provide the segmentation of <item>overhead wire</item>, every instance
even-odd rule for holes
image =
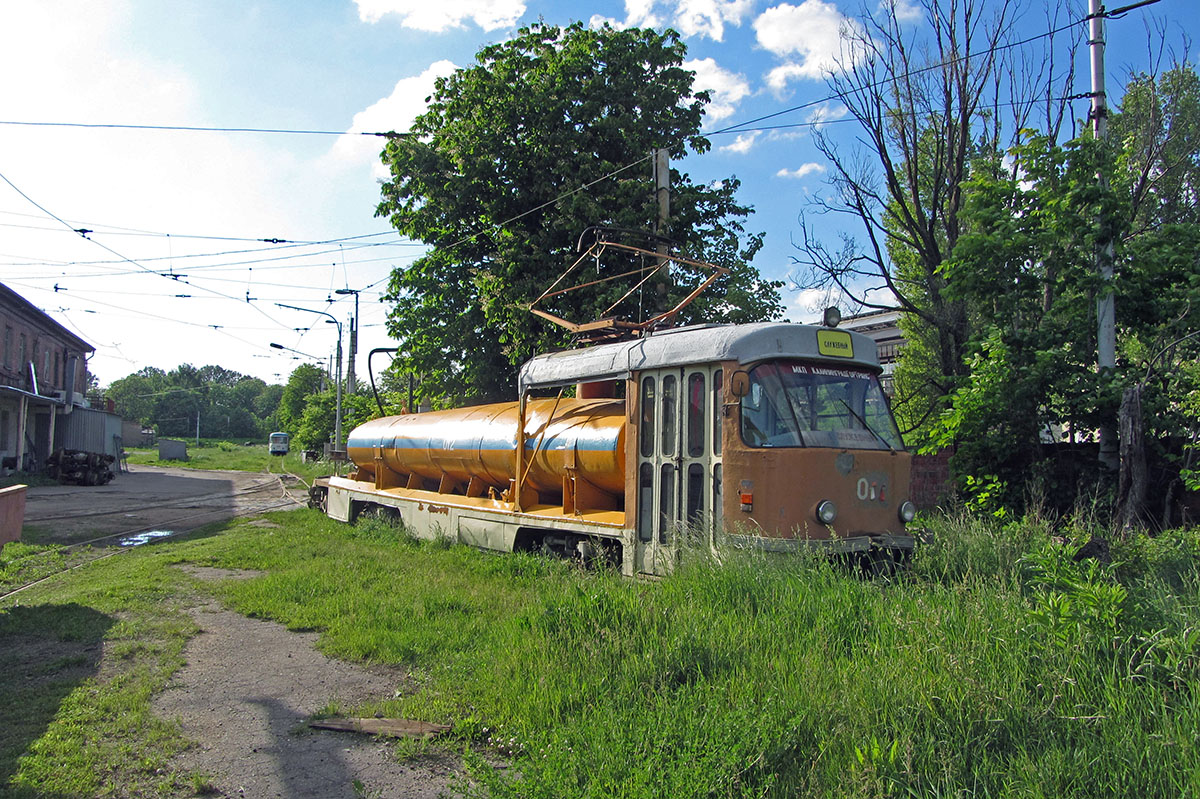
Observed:
[[[893,76],[868,84],[862,88],[881,88],[900,80],[933,71],[939,70],[965,61],[1025,45],[1041,39],[1048,38],[1071,29],[1087,21],[1086,18],[1070,22],[1047,31],[1013,42],[1009,42],[976,52],[950,58],[926,66],[908,70]],[[745,126],[775,118],[839,99],[837,95],[833,94],[826,97],[805,102],[785,109],[761,116],[714,131],[701,134],[707,136],[741,132]],[[1147,2],[1156,2],[1159,0],[1147,0]]]
[[[150,274],[157,274],[162,277],[164,276],[130,258],[101,242],[88,237],[89,231],[83,228],[77,229],[57,215],[51,212],[19,188],[4,174],[0,171],[0,178],[18,194],[48,216],[56,220],[66,227],[74,231],[86,240],[135,267]],[[241,303],[240,299],[206,287],[196,286],[200,289]],[[260,308],[248,302],[257,311],[274,323],[282,325]]]
[[[105,128],[118,128],[143,130],[265,133],[331,135],[367,135],[391,138],[409,135],[392,131],[371,133],[270,128],[182,126],[164,125],[135,125],[108,123],[30,122],[26,121],[0,120],[0,125],[22,125],[46,127]],[[478,238],[598,185],[650,160],[653,156],[648,154],[613,170],[602,176],[499,222],[494,223],[475,233],[463,237],[447,246],[453,248]],[[13,184],[6,176],[0,173],[0,178],[29,202],[55,221],[117,257],[120,261],[108,263],[127,263],[144,272],[187,284],[222,298],[241,303],[243,299],[187,281],[186,276],[158,272],[87,236],[84,228],[76,228],[39,204]],[[884,86],[896,80],[940,69],[989,54],[1022,46],[1069,30],[1085,20],[1077,20],[1038,34],[995,46],[979,52],[947,59],[878,81],[871,86]],[[837,95],[830,95],[737,123],[701,135],[711,136],[767,130],[817,126],[852,120],[814,120],[786,125],[751,128],[754,124],[837,100]],[[191,270],[231,268],[288,259],[284,256],[278,258],[256,259],[227,264],[196,265]],[[1109,13],[1114,14],[1153,3],[1158,0],[1147,0]],[[256,310],[282,329],[290,329],[256,306]],[[360,246],[381,246],[400,244],[396,242],[377,242]],[[324,244],[348,241],[355,237],[325,240]],[[204,237],[219,240],[251,240],[232,237]],[[187,254],[172,258],[199,258],[204,254]],[[127,234],[156,235],[127,228]],[[362,239],[385,234],[366,234]],[[344,247],[339,243],[339,253],[344,255]],[[285,246],[310,246],[289,243]],[[311,258],[324,253],[304,255]],[[105,262],[94,262],[88,265],[101,265]],[[220,330],[220,326],[202,325]],[[74,263],[66,263],[59,266],[79,265]],[[247,292],[247,303],[253,305]],[[264,248],[244,251],[257,252]],[[302,268],[294,265],[285,268]],[[415,243],[409,246],[425,246]],[[232,250],[229,254],[241,254]]]

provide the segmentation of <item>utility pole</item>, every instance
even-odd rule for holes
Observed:
[[[664,148],[655,151],[652,163],[658,211],[655,232],[658,236],[665,237],[670,234],[670,171],[668,150]],[[660,240],[655,244],[658,255],[658,265],[661,270],[656,286],[655,313],[661,313],[669,308],[666,264],[669,251],[666,243]]]
[[[335,290],[335,294],[344,295],[353,294],[355,303],[354,314],[351,320],[346,389],[348,395],[354,394],[356,390],[356,372],[355,368],[359,322],[359,290],[346,288]]]
[[[1097,271],[1101,279],[1100,295],[1097,300],[1097,366],[1101,378],[1111,375],[1115,368],[1115,306],[1112,288],[1114,253],[1111,237],[1101,245],[1097,253]],[[1091,59],[1092,104],[1090,114],[1095,138],[1099,141],[1105,140],[1107,135],[1107,112],[1105,77],[1105,43],[1104,20],[1106,14],[1101,0],[1089,0],[1089,40]],[[1104,412],[1099,432],[1100,442],[1099,460],[1106,468],[1115,470],[1120,464],[1117,435],[1109,413]],[[1107,177],[1101,172],[1097,177],[1103,189],[1107,184]],[[1106,221],[1103,217],[1098,221],[1101,229],[1105,229]]]

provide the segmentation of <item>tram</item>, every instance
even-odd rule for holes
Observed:
[[[668,574],[686,549],[748,548],[785,553],[811,547],[900,561],[915,545],[907,526],[916,513],[910,498],[910,464],[884,393],[875,343],[868,336],[827,325],[761,323],[738,325],[703,325],[649,332],[637,338],[536,356],[521,366],[516,401],[375,419],[351,431],[346,447],[354,468],[348,475],[318,478],[313,489],[313,504],[345,523],[370,509],[397,517],[419,538],[445,537],[489,550],[549,552],[613,565],[628,576]]]

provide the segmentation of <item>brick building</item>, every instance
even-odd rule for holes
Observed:
[[[78,405],[84,405],[83,394],[87,381],[86,360],[94,348],[8,287],[0,284],[0,385],[0,474],[6,474],[14,469],[31,470],[42,466],[54,447],[56,425]]]

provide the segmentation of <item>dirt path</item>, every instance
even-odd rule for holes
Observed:
[[[156,714],[180,722],[184,736],[197,743],[172,764],[206,778],[222,797],[284,797],[288,799],[438,797],[449,789],[457,761],[426,758],[417,763],[396,763],[389,742],[358,734],[312,730],[304,726],[313,714],[335,702],[345,709],[367,699],[391,696],[406,678],[400,671],[371,669],[325,657],[314,649],[316,634],[291,633],[278,624],[246,618],[209,601],[191,610],[201,632],[186,645],[186,666],[175,675],[169,688],[153,700]],[[41,543],[75,544],[104,536],[154,530],[182,531],[236,516],[302,506],[307,497],[304,484],[278,475],[136,466],[103,487],[49,486],[28,489],[24,538]],[[187,572],[204,580],[251,575],[191,566]]]
[[[304,726],[314,713],[335,701],[345,709],[357,702],[392,694],[406,680],[402,671],[364,668],[325,657],[315,650],[316,633],[291,633],[280,625],[239,615],[211,603],[192,609],[201,631],[185,648],[186,666],[176,674],[171,686],[153,701],[157,715],[180,720],[185,736],[200,743],[177,758],[175,766],[209,776],[212,787],[225,797],[389,797],[436,798],[450,789],[453,762],[424,759],[415,765],[395,762],[389,742],[358,734],[313,730]],[[188,572],[206,579],[232,576],[223,570],[190,568]]]

